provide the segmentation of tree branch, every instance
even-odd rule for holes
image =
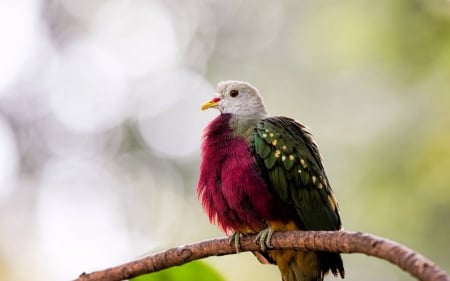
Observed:
[[[421,255],[402,245],[386,239],[368,234],[357,232],[307,231],[274,232],[271,242],[273,249],[300,249],[314,251],[322,251],[346,253],[361,253],[386,260],[398,266],[420,280],[427,281],[450,281],[450,276],[431,261]],[[166,250],[141,259],[118,266],[88,274],[84,273],[75,281],[120,281],[144,274],[159,271],[174,266],[184,264],[191,261],[208,257],[226,255],[235,253],[235,248],[228,243],[228,238],[217,238]],[[259,246],[254,242],[255,236],[251,235],[241,238],[241,251],[255,251],[260,250]]]

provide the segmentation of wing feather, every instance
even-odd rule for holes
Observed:
[[[282,201],[293,206],[302,225],[309,230],[337,230],[341,228],[341,222],[337,203],[325,173],[321,157],[317,147],[306,127],[287,117],[269,117],[258,122],[254,140],[254,148],[256,161],[270,188],[272,188]]]

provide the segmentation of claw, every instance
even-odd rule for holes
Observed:
[[[243,234],[242,233],[237,231],[238,232],[234,232],[229,238],[229,244],[232,245],[234,241],[235,250],[236,248],[236,253],[239,253],[240,251],[241,246],[240,244],[240,240],[243,236]]]
[[[256,237],[255,240],[256,243],[259,243],[260,246],[262,251],[264,252],[268,249],[272,248],[271,241],[272,236],[274,231],[270,228],[266,228],[259,232]]]

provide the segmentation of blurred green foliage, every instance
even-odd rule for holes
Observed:
[[[394,239],[421,251],[426,251],[426,255],[435,260],[448,260],[449,249],[448,242],[448,237],[450,233],[450,224],[448,219],[450,215],[450,184],[449,179],[450,157],[450,132],[448,124],[425,124],[415,121],[415,125],[400,129],[390,138],[380,141],[379,145],[372,150],[367,157],[370,169],[364,180],[368,185],[362,188],[364,195],[364,211],[366,219],[363,223],[364,227],[387,233]],[[447,270],[450,264],[442,264]]]
[[[174,267],[150,274],[146,274],[129,280],[136,281],[224,281],[220,274],[205,263],[201,261],[195,261],[183,265],[179,267]]]

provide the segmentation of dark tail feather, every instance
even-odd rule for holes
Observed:
[[[320,262],[321,270],[323,273],[327,273],[330,270],[333,274],[333,275],[337,277],[339,273],[341,278],[345,278],[345,271],[343,266],[343,262],[340,254],[336,253],[323,252],[319,252],[318,254]]]
[[[344,272],[343,263],[340,255],[336,253],[300,251],[286,250],[281,250],[277,251],[270,251],[269,254],[272,259],[276,262],[281,272],[283,281],[323,281],[324,275],[331,271],[336,276],[339,274],[343,279],[345,274]]]

